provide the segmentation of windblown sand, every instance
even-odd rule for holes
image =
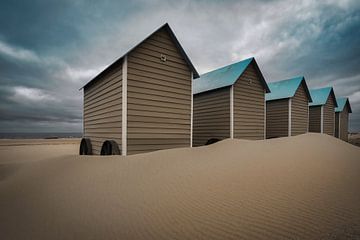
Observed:
[[[224,239],[360,239],[360,148],[329,136],[317,134],[307,134],[301,136],[260,141],[226,140],[207,147],[176,149],[131,156],[89,157],[77,156],[78,144],[0,146],[0,239]]]

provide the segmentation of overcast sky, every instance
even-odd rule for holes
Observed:
[[[336,96],[349,96],[353,112],[350,118],[350,131],[360,131],[360,0],[296,1],[195,1],[157,1],[139,0],[131,1],[105,0],[101,1],[61,0],[40,0],[24,1],[2,0],[0,4],[0,132],[73,132],[82,130],[82,92],[77,90],[127,50],[165,22],[169,23],[198,71],[202,73],[253,56],[255,57],[267,81],[274,81],[304,75],[310,87],[334,86]]]

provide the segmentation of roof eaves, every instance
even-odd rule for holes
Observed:
[[[155,33],[159,31],[160,29],[165,28],[168,32],[169,33],[171,38],[179,49],[185,60],[192,72],[194,78],[198,78],[199,76],[198,72],[197,71],[182,47],[176,37],[174,33],[167,22],[148,35],[148,36],[133,47],[107,67],[101,72],[79,89],[79,91],[86,87],[95,82],[102,76],[106,73],[110,71],[116,66],[120,63],[121,63],[123,58],[140,45],[148,39]]]

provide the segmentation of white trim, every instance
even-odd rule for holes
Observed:
[[[341,112],[339,112],[338,117],[339,118],[338,121],[338,138],[341,139],[340,134],[341,133],[340,128],[340,124],[341,120],[340,122],[341,114]],[[336,118],[336,113],[335,115],[335,120]]]
[[[123,58],[122,71],[122,144],[121,151],[123,156],[126,156],[127,154],[127,55]]]
[[[190,147],[193,147],[193,72],[191,72],[191,109],[190,126]]]
[[[230,88],[230,138],[233,139],[234,137],[234,88],[233,84]]]
[[[292,100],[293,99],[289,98],[288,105],[288,136],[290,137],[292,133],[292,128],[291,130],[292,124]]]
[[[323,129],[324,125],[323,127],[324,123],[323,108],[323,104],[321,107],[321,120],[320,125],[321,123],[321,128],[320,132],[323,133]]]
[[[266,89],[264,89],[264,139],[266,139],[266,118],[267,114],[266,107],[266,101],[265,97],[266,93]]]
[[[82,124],[82,138],[86,137],[85,136],[85,114],[84,116],[85,109],[84,111],[85,107],[85,102],[84,104],[85,100],[85,89],[83,89],[83,96],[82,101],[83,99],[82,105],[83,103],[82,107],[83,105],[82,114],[83,119]]]

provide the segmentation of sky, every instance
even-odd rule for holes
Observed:
[[[0,132],[82,132],[82,93],[79,89],[101,71],[161,25],[168,22],[199,73],[203,73],[250,57],[255,57],[265,78],[269,82],[304,75],[310,88],[333,86],[336,96],[349,96],[353,112],[350,116],[350,131],[360,131],[360,1],[354,0],[294,1],[272,0],[239,1],[201,0],[176,1],[142,0],[122,1],[116,0],[90,1],[74,0],[40,0],[24,1],[2,0],[0,4]]]

